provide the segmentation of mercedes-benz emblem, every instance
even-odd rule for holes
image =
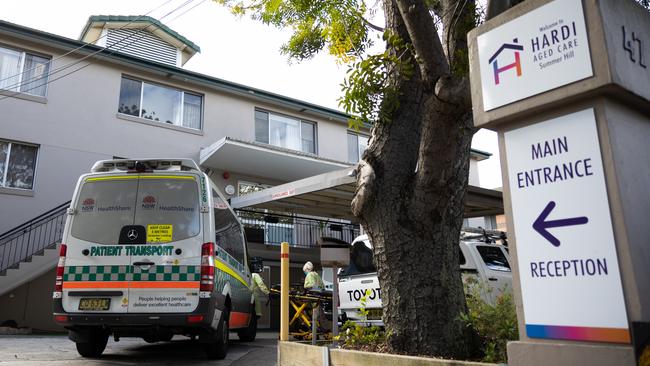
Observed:
[[[128,239],[132,241],[138,238],[138,234],[136,230],[134,229],[132,229],[128,231],[127,235]]]

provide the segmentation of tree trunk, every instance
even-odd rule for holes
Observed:
[[[359,167],[357,191],[352,206],[353,212],[361,221],[373,244],[376,264],[382,289],[383,318],[388,334],[388,345],[394,352],[459,358],[466,357],[470,351],[470,336],[466,327],[459,319],[459,315],[466,307],[459,266],[459,233],[462,225],[464,198],[468,180],[470,147],[473,130],[471,122],[471,111],[465,102],[443,99],[422,71],[418,69],[410,79],[395,77],[392,81],[399,91],[398,108],[392,114],[391,121],[375,124],[371,142]],[[388,27],[405,39],[409,39],[409,34],[395,2],[386,0],[384,6]],[[445,77],[436,80],[438,86],[448,90],[467,85]]]

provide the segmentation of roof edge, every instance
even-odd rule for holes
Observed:
[[[105,22],[103,23],[117,22],[140,23],[148,23],[152,24],[179,41],[189,47],[196,52],[200,54],[200,47],[188,39],[156,19],[152,17],[144,15],[138,16],[107,15],[106,15],[91,15],[85,25],[80,35],[79,40],[82,40],[92,26],[93,23],[98,23]]]

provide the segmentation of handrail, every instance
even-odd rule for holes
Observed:
[[[23,229],[22,228],[30,226],[34,222],[39,220],[47,216],[56,211],[57,212],[65,207],[65,210],[70,205],[71,201],[68,201],[38,216],[27,221],[26,222],[6,231],[0,235],[0,243],[2,243],[3,239],[11,234],[15,231],[19,231]]]
[[[30,220],[7,231],[0,236],[0,274],[8,269],[17,266],[19,263],[27,260],[37,253],[53,246],[62,240],[63,233],[66,217],[67,208],[69,207],[70,200]]]

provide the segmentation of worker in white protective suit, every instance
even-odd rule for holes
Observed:
[[[252,274],[251,289],[253,293],[255,300],[255,308],[256,314],[258,318],[262,316],[262,309],[268,302],[269,289],[268,289],[259,273],[263,272],[263,265],[262,258],[256,257],[251,259],[251,270]]]

